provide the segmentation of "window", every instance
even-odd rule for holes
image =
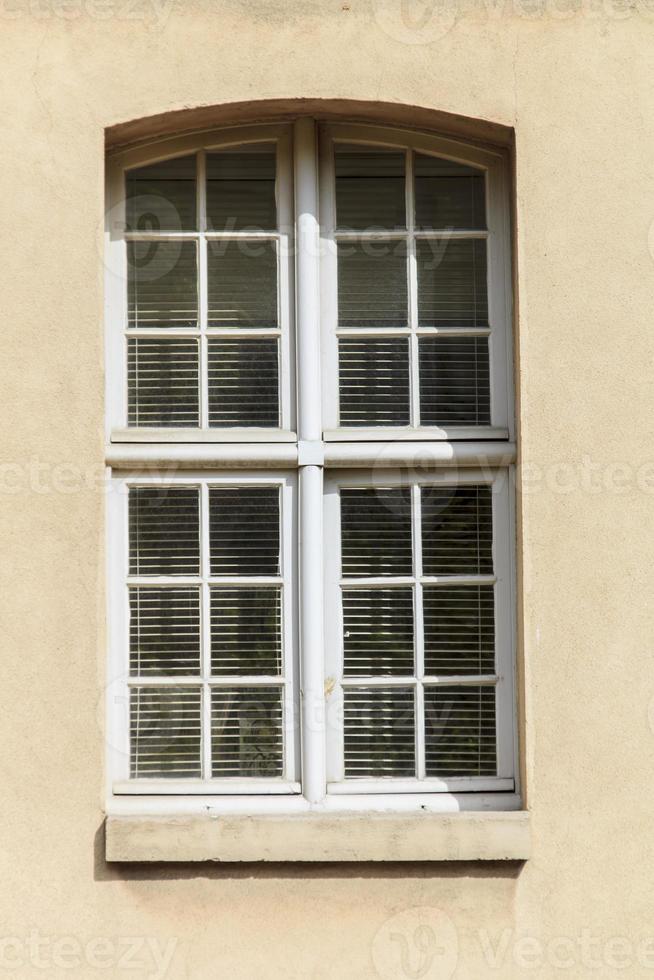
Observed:
[[[116,796],[224,799],[225,806],[294,807],[453,806],[516,806],[518,797],[515,732],[511,346],[507,162],[503,153],[424,134],[301,119],[292,124],[242,127],[122,150],[109,162],[107,243],[108,461],[112,474],[108,513],[110,572],[109,792]]]

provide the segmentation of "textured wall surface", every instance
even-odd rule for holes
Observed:
[[[652,366],[654,361],[654,6],[644,0],[629,5],[605,0],[441,3],[391,0],[5,0],[0,5],[0,243],[3,280],[0,343],[0,586],[2,657],[0,852],[0,974],[34,976],[354,980],[365,978],[654,976],[654,918],[652,914],[654,719],[652,708],[654,429]],[[105,866],[102,841],[105,620],[103,457],[103,177],[105,129],[187,108],[297,98],[409,105],[515,128],[518,388],[523,493],[519,502],[527,782],[534,829],[534,857],[524,865],[376,865],[144,868]]]

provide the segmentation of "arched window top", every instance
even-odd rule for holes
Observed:
[[[115,316],[127,340],[127,379],[115,406],[113,428],[181,430],[180,438],[211,429],[213,440],[275,429],[291,438],[298,431],[295,352],[299,273],[295,258],[299,181],[315,181],[320,245],[322,430],[337,437],[360,437],[363,430],[389,431],[392,437],[458,438],[478,431],[510,436],[507,161],[505,152],[426,133],[363,124],[326,122],[315,126],[314,148],[299,158],[291,122],[236,127],[163,139],[113,153],[110,164],[110,224],[114,268],[125,285],[126,301],[114,293]]]

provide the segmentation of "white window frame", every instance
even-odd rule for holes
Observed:
[[[247,126],[173,139],[123,151],[114,157],[108,171],[109,220],[107,230],[107,405],[106,458],[112,479],[107,512],[107,550],[109,557],[109,648],[106,708],[108,756],[107,775],[108,810],[118,813],[158,812],[293,813],[299,812],[508,810],[521,808],[515,690],[515,603],[513,469],[515,458],[512,377],[510,241],[508,195],[508,159],[504,153],[430,135],[363,125],[324,125],[320,134],[315,120],[304,116],[290,126]],[[295,712],[293,743],[296,767],[283,793],[247,780],[226,794],[215,779],[190,793],[185,779],[174,789],[168,779],[152,793],[126,780],[126,659],[125,582],[126,508],[124,486],[131,482],[220,482],[225,479],[237,483],[246,479],[295,481],[293,589],[297,613],[293,629]],[[362,467],[370,479],[398,479],[398,467],[419,473],[420,482],[491,481],[501,515],[494,528],[497,568],[507,602],[495,609],[498,632],[507,639],[497,680],[505,708],[499,747],[500,773],[490,790],[485,783],[433,781],[431,785],[379,786],[369,793],[359,779],[344,793],[334,778],[334,733],[327,730],[338,693],[328,695],[342,638],[335,639],[332,521],[334,486],[354,478],[360,482]],[[286,174],[282,196],[288,203],[285,225],[280,214],[280,249],[287,248],[289,259],[279,291],[289,361],[279,393],[288,387],[288,430],[126,430],[124,344],[126,310],[123,170],[180,154],[278,138]],[[324,216],[334,212],[330,178],[331,139],[409,147],[485,168],[487,176],[492,427],[339,430],[336,424],[337,386],[333,299],[335,290],[333,225]]]
[[[113,532],[108,543],[111,573],[109,584],[110,693],[111,711],[109,746],[113,754],[112,791],[119,795],[204,795],[214,793],[233,795],[299,793],[299,734],[297,726],[297,643],[295,619],[296,597],[296,475],[244,471],[236,473],[209,475],[196,470],[172,475],[145,475],[141,472],[128,473],[112,480],[110,486],[108,522]],[[211,720],[210,689],[217,687],[278,686],[282,689],[283,773],[279,778],[257,778],[219,777],[195,779],[134,779],[129,776],[130,691],[136,687],[190,686],[202,688],[202,764],[206,772],[211,770]],[[211,576],[209,565],[209,489],[226,486],[278,487],[280,491],[280,575],[272,577],[282,593],[282,668],[279,675],[249,677],[236,675],[216,677],[211,675],[210,585],[260,584],[257,578]],[[129,588],[139,585],[199,586],[201,590],[201,674],[182,677],[131,676],[129,666]],[[198,576],[131,576],[129,572],[128,505],[130,487],[149,487],[157,488],[196,487],[200,489],[200,539],[201,571]]]
[[[399,132],[380,127],[348,124],[329,124],[321,128],[320,153],[320,206],[322,247],[321,306],[325,440],[358,441],[368,440],[451,440],[466,439],[505,440],[514,438],[511,341],[510,251],[508,160],[502,151],[489,150],[428,134]],[[334,145],[340,143],[370,145],[405,151],[406,230],[366,232],[364,237],[386,241],[407,241],[409,329],[383,329],[383,337],[409,337],[411,345],[411,425],[406,427],[375,428],[340,426],[338,416],[338,337],[343,336],[361,338],[367,333],[361,328],[338,327],[337,244],[362,238],[362,232],[337,231],[336,218]],[[419,337],[443,335],[451,336],[489,336],[491,426],[456,426],[436,427],[415,425],[419,407],[417,342]],[[489,328],[456,327],[438,328],[418,326],[418,298],[415,241],[453,239],[487,240],[487,251]],[[413,151],[476,167],[484,172],[487,231],[417,231],[414,225]]]
[[[107,171],[108,218],[106,232],[105,310],[107,323],[112,325],[106,335],[107,379],[106,392],[107,440],[114,443],[133,442],[153,443],[236,442],[294,442],[296,437],[295,384],[295,332],[293,320],[293,224],[292,131],[288,125],[265,125],[222,130],[214,133],[164,140],[154,146],[132,148],[112,156]],[[238,336],[279,338],[279,388],[280,426],[276,428],[208,428],[208,407],[207,342],[209,338]],[[199,387],[200,425],[196,428],[127,427],[127,397],[126,344],[129,338],[190,338],[199,340]],[[134,241],[196,241],[198,249],[198,328],[129,328],[127,312],[127,245]],[[208,326],[207,253],[211,241],[245,240],[276,242],[278,257],[278,328],[243,329]],[[245,144],[273,143],[276,147],[276,173],[277,231],[216,231],[207,229],[205,176],[207,153]],[[195,153],[197,162],[196,183],[197,231],[126,232],[126,173],[131,169]]]
[[[513,545],[510,476],[508,470],[470,469],[465,471],[424,474],[380,469],[331,474],[325,483],[325,525],[330,528],[325,551],[325,609],[327,697],[327,789],[330,794],[388,793],[390,782],[394,793],[418,793],[513,792],[515,788],[515,720],[512,706],[515,702],[513,661],[514,631],[510,612],[514,605]],[[497,775],[493,777],[419,778],[345,779],[343,775],[343,692],[345,688],[370,689],[374,687],[413,686],[416,692],[416,758],[419,771],[424,771],[425,745],[423,718],[424,637],[420,628],[424,576],[418,567],[421,560],[421,532],[419,487],[487,485],[492,494],[493,575],[439,576],[438,580],[444,582],[493,585],[495,617],[495,674],[476,677],[443,675],[430,681],[430,686],[494,686],[496,693]],[[414,642],[416,670],[409,685],[407,677],[343,678],[343,620],[341,592],[366,585],[369,579],[341,578],[340,491],[344,487],[402,487],[411,489],[414,570],[410,576],[386,576],[375,583],[386,588],[395,585],[411,585],[415,590],[415,617]]]

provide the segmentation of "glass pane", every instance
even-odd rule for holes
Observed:
[[[421,487],[422,514],[423,574],[428,575],[493,574],[492,537],[492,501],[490,488],[483,486],[458,486],[434,487]]]
[[[403,152],[355,145],[335,144],[335,157],[337,222],[339,228],[359,230],[374,228],[392,229],[405,227],[405,156]]]
[[[282,709],[282,692],[280,687],[258,687],[249,689],[229,688],[214,688],[212,692],[212,777],[274,777],[282,775],[283,746]]]
[[[150,674],[169,675],[192,674],[200,671],[200,593],[198,588],[168,588],[139,587],[130,589],[130,673],[139,676]]]
[[[486,228],[485,205],[485,179],[483,170],[463,164],[418,153],[414,157],[415,179],[415,213],[416,227],[424,229],[471,229],[482,230]]]
[[[279,427],[279,372],[277,339],[264,340],[212,339],[208,341],[208,371],[209,427]]]
[[[344,690],[344,747],[345,777],[415,777],[415,717],[414,694],[413,689],[392,687],[368,690],[348,689]]]
[[[360,589],[343,591],[344,649],[344,674],[348,676],[385,675],[414,675],[413,588],[397,588],[393,589]]]
[[[139,688],[131,690],[130,703],[130,733],[131,759],[130,770],[132,778],[199,778],[201,774],[201,692],[199,688],[179,687]]]
[[[126,207],[127,229],[131,231],[187,231],[196,229],[196,156],[186,156],[127,171],[126,177]]]
[[[198,575],[200,571],[199,518],[199,492],[198,488],[162,486],[147,487],[130,487],[129,493],[129,575]]]
[[[257,328],[274,327],[278,326],[277,303],[277,258],[275,244],[270,242],[260,243],[239,240],[227,243],[223,241],[208,241],[208,325],[214,327],[253,327]]]
[[[436,676],[446,674],[493,674],[495,666],[494,633],[494,595],[493,586],[479,586],[435,587],[425,586],[423,590],[424,630],[424,661],[426,674]]]
[[[339,363],[340,425],[345,426],[407,426],[410,422],[410,386],[408,341],[403,338],[392,338],[376,340],[364,340],[341,338],[339,342]]]
[[[484,337],[440,337],[420,338],[419,344],[420,424],[437,426],[446,425],[489,425],[491,420],[490,411],[490,384],[488,339]]]
[[[198,344],[195,340],[168,339],[161,340],[128,338],[128,425],[146,427],[196,427],[199,423],[199,377]]]
[[[236,588],[211,588],[211,651],[212,673],[216,675],[278,675],[281,671],[281,589],[274,587],[240,587]]]
[[[376,577],[386,575],[412,575],[411,497],[409,488],[340,488],[342,575]]]
[[[275,191],[276,157],[274,144],[260,144],[250,147],[207,154],[207,218],[208,230],[222,231],[241,230],[274,230],[277,226]]]
[[[280,568],[280,493],[278,487],[212,487],[209,492],[211,575],[250,576],[278,575]]]
[[[497,774],[496,750],[495,687],[484,687],[451,687],[425,688],[425,729],[426,773],[427,777],[492,776]]]
[[[198,320],[197,267],[197,251],[195,241],[160,241],[156,242],[128,242],[128,327],[197,327]]]
[[[407,277],[406,244],[402,242],[375,242],[370,241],[357,244],[349,242],[338,244],[338,280],[339,326],[376,328],[393,327],[406,327],[408,323],[407,300]]]
[[[439,240],[418,241],[416,245],[417,253],[419,325],[437,327],[488,327],[486,242],[482,240]]]

